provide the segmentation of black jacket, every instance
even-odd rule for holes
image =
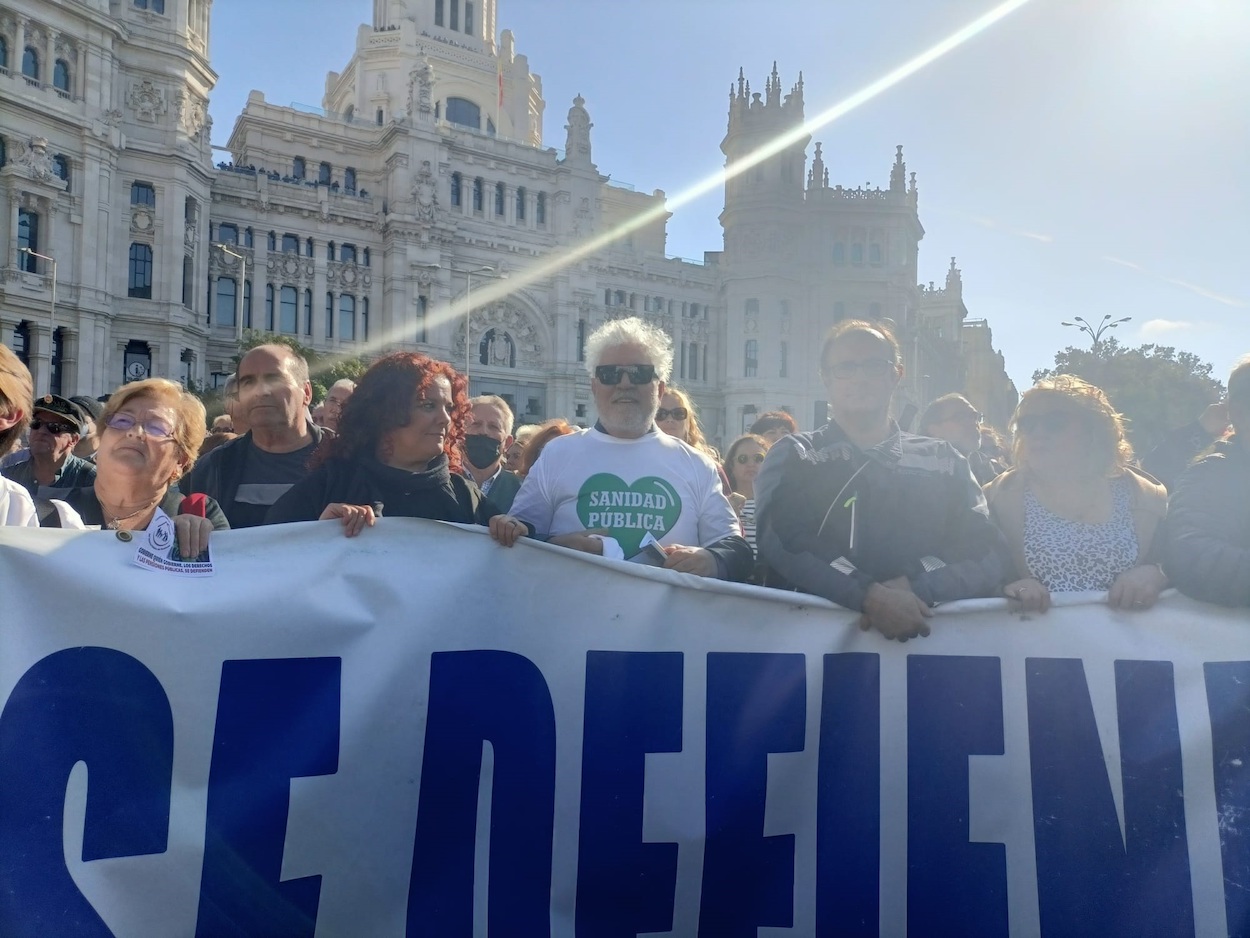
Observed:
[[[866,451],[853,444],[833,421],[820,430],[786,437],[771,447],[755,484],[757,541],[768,585],[787,586],[818,595],[858,611],[871,585],[905,575],[917,597],[929,603],[998,594],[1011,566],[1005,539],[989,518],[984,498],[964,457],[947,442],[900,432]]]
[[[1196,462],[1181,475],[1169,503],[1164,569],[1173,584],[1193,598],[1228,606],[1250,606],[1250,453],[1235,436],[1215,444],[1215,451]]]
[[[219,503],[227,517],[235,517],[236,507],[235,497],[241,480],[249,450],[253,445],[250,432],[211,451],[196,461],[190,473],[180,485],[184,492],[206,494]],[[318,447],[333,432],[309,423],[310,431]]]
[[[440,455],[424,471],[412,472],[384,465],[371,457],[354,460],[330,459],[295,485],[270,508],[266,517],[266,524],[316,520],[328,504],[335,503],[374,506],[381,503],[383,516],[423,518],[455,522],[486,524],[490,517],[500,512],[491,501],[483,496],[472,481],[450,472],[446,455]]]
[[[84,524],[106,526],[102,508],[95,494],[94,485],[71,490],[60,499],[79,514]],[[186,498],[176,485],[170,487],[159,506],[171,519],[182,512]],[[35,500],[39,509],[40,525],[44,527],[61,527],[60,517],[50,500],[40,498]],[[229,530],[228,520],[217,502],[211,498],[207,498],[205,515],[213,525],[214,530]]]

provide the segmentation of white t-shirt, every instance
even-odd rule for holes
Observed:
[[[38,519],[33,501],[25,487],[6,478],[0,477],[0,525],[39,527]]]
[[[705,547],[741,531],[735,514],[721,490],[720,479],[711,461],[682,441],[654,429],[638,439],[618,439],[592,428],[553,439],[527,475],[512,505],[511,513],[531,526],[538,538],[604,528],[629,558],[638,552],[641,540],[648,531],[664,546]]]

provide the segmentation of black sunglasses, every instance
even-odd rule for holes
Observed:
[[[1016,419],[1015,424],[1018,432],[1025,435],[1033,434],[1038,432],[1055,433],[1062,432],[1070,426],[1075,418],[1074,414],[1058,411],[1046,413],[1022,415]]]
[[[633,365],[598,365],[595,369],[595,377],[602,384],[608,386],[614,386],[620,383],[622,375],[627,375],[632,385],[645,385],[654,381],[656,374],[655,366],[651,364],[635,364]]]
[[[656,421],[664,421],[670,419],[681,421],[686,420],[689,414],[688,410],[682,406],[670,409],[662,408],[657,409],[655,417]]]
[[[31,430],[46,429],[50,434],[57,435],[67,433],[79,433],[79,426],[70,423],[51,421],[36,418],[32,419],[29,426]]]
[[[735,462],[741,465],[745,465],[749,462],[753,462],[760,465],[765,459],[765,454],[761,453],[748,454],[740,453],[735,456]]]

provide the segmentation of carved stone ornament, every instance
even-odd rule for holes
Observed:
[[[24,149],[16,158],[16,163],[24,167],[33,179],[43,182],[49,182],[56,178],[55,171],[51,155],[47,152],[48,142],[45,137],[34,137],[29,140]]]
[[[164,90],[157,87],[151,80],[145,79],[140,82],[131,85],[128,101],[130,108],[135,111],[138,118],[145,121],[154,122],[168,111],[168,107]]]
[[[101,123],[107,127],[114,128],[120,125],[124,116],[120,109],[110,109],[104,113],[101,119]]]
[[[131,221],[131,230],[134,232],[148,232],[152,230],[153,224],[153,219],[151,214],[147,211],[143,209],[138,209],[132,212]]]
[[[175,100],[175,106],[179,128],[189,137],[194,137],[198,135],[205,125],[207,114],[206,105],[204,101],[186,91],[178,91]]]
[[[193,247],[198,243],[198,227],[196,223],[192,222],[185,225],[185,235],[184,235],[186,246]]]
[[[421,168],[418,172],[411,194],[415,204],[415,213],[418,219],[422,221],[432,222],[435,218],[438,204],[437,187],[433,174],[430,161],[426,160],[422,162]]]
[[[408,97],[406,110],[410,120],[419,114],[428,116],[433,110],[433,89],[435,74],[433,66],[423,58],[418,66],[409,73]]]
[[[507,302],[474,310],[470,318],[470,340],[479,345],[489,335],[491,340],[488,345],[488,364],[493,367],[512,367],[516,366],[537,369],[543,367],[543,350],[538,331],[526,312]],[[463,321],[457,330],[455,342],[459,360],[463,360],[465,352],[465,327]]]

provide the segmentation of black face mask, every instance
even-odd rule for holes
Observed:
[[[467,436],[465,440],[465,450],[468,460],[475,468],[484,469],[496,462],[500,457],[503,442],[485,435],[473,434]]]

